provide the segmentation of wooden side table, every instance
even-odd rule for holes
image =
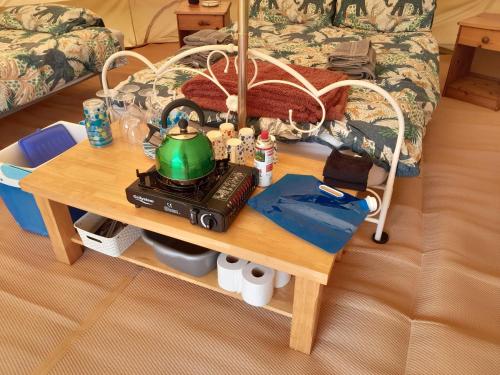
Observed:
[[[459,22],[460,27],[455,47],[444,90],[443,95],[489,108],[495,110],[500,110],[500,79],[475,72],[471,72],[471,66],[476,50],[481,48],[487,50],[500,53],[500,14],[484,13],[477,16]]]
[[[143,207],[137,208],[126,199],[125,188],[137,179],[136,170],[147,170],[155,164],[138,148],[131,150],[128,143],[118,130],[118,123],[112,125],[115,136],[111,145],[97,150],[86,140],[41,166],[20,181],[21,188],[33,194],[44,219],[56,258],[63,263],[72,264],[82,255],[82,241],[75,231],[67,206],[74,206],[99,215],[189,242],[285,272],[294,276],[294,281],[275,291],[271,302],[263,308],[291,318],[290,348],[309,354],[314,343],[321,302],[323,286],[328,284],[335,261],[340,254],[331,254],[322,250],[278,226],[248,206],[244,207],[227,232],[219,233],[190,224],[187,218]],[[219,287],[216,269],[204,276],[197,277],[183,273],[158,261],[151,247],[140,239],[121,255],[121,259],[241,300],[241,294],[227,291]],[[307,173],[320,178],[324,162],[280,151],[280,161],[273,170],[273,179],[276,181],[288,173]]]
[[[229,12],[231,4],[229,1],[221,1],[219,6],[215,7],[206,7],[199,5],[191,5],[185,0],[183,0],[176,11],[179,41],[181,47],[184,45],[183,38],[188,35],[203,29],[219,29],[229,25],[230,23],[230,12]]]

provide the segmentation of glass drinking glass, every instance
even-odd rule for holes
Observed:
[[[126,84],[124,85],[118,89],[121,92],[127,94],[134,93],[140,90],[140,88],[138,85],[134,84]]]
[[[119,101],[123,103],[123,107],[124,109],[123,114],[120,119],[120,127],[122,136],[131,144],[136,145],[142,145],[143,140],[147,134],[147,129],[146,120],[143,112],[135,103],[135,95],[131,93],[126,94],[120,93],[117,97]]]
[[[158,95],[159,91],[156,89],[150,88],[147,88],[139,90],[138,95],[142,96],[148,98],[146,97],[151,97],[155,95]]]
[[[118,91],[114,89],[109,89],[106,91],[102,89],[96,92],[96,96],[104,100],[105,101],[110,120],[112,122],[118,121],[120,117],[120,115],[113,106],[115,98],[118,94]]]
[[[143,131],[142,130],[141,122],[138,118],[134,117],[127,117],[127,139],[130,144],[135,145],[140,145],[145,137],[145,135]]]
[[[138,92],[138,95],[145,98],[143,107],[145,119],[147,123],[156,124],[156,115],[158,105],[155,105],[157,101],[157,95],[159,91],[152,88],[148,88],[142,89]]]
[[[123,101],[125,106],[125,110],[127,114],[138,118],[142,120],[144,120],[144,114],[140,108],[135,102],[136,99],[134,94],[130,93],[129,94],[125,94],[123,97]]]
[[[118,92],[117,90],[113,89],[108,89],[107,91],[103,89],[96,91],[96,96],[100,98],[113,98]]]

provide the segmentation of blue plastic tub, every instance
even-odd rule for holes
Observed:
[[[22,191],[19,186],[19,181],[24,177],[32,172],[35,168],[30,168],[31,163],[25,156],[17,142],[0,151],[0,196],[11,214],[22,229],[45,236],[49,235],[33,196],[29,193]],[[85,126],[61,121],[54,125],[60,124],[65,127],[72,138],[77,143],[86,138]],[[70,208],[70,213],[74,222],[86,212],[75,208]]]

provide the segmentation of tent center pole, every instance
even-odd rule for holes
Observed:
[[[246,107],[247,97],[247,78],[248,44],[248,5],[247,0],[239,0],[238,23],[238,121],[237,128],[240,129],[246,126],[247,114]]]

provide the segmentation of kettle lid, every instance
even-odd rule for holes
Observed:
[[[195,127],[189,126],[189,122],[183,118],[179,120],[177,125],[171,128],[169,132],[168,131],[168,136],[174,139],[183,140],[188,140],[193,138],[197,136],[199,132]]]

